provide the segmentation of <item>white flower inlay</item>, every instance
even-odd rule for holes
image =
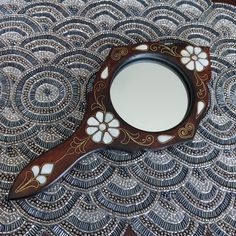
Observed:
[[[33,173],[35,179],[41,184],[45,184],[47,179],[45,175],[47,175],[51,174],[51,173],[53,169],[54,164],[50,163],[45,163],[41,168],[40,170],[40,167],[38,165],[34,165],[31,169]]]
[[[203,71],[205,67],[209,65],[209,60],[207,59],[207,55],[205,52],[204,53],[200,47],[194,47],[190,45],[188,45],[185,49],[181,51],[181,57],[182,55],[181,61],[186,67],[187,69],[191,70],[195,70],[199,72]]]
[[[101,142],[105,144],[111,144],[114,139],[118,137],[120,133],[119,128],[120,125],[118,120],[114,118],[113,114],[112,114],[108,112],[104,113],[100,111],[98,111],[95,116],[90,117],[87,121],[88,126],[86,129],[86,133],[91,136],[93,141],[97,143]]]

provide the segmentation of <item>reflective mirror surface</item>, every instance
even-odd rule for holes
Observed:
[[[157,132],[167,130],[174,127],[180,123],[185,116],[189,106],[188,95],[186,88],[179,75],[167,66],[165,64],[149,60],[141,60],[129,64],[119,71],[113,79],[110,91],[111,101],[116,111],[125,122],[138,129],[151,132]]]

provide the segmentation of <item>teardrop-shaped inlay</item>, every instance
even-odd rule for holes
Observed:
[[[45,176],[41,175],[37,176],[36,180],[41,184],[45,184],[47,179]]]
[[[40,168],[38,167],[40,166],[34,165],[31,169],[34,175],[34,177],[38,176]]]
[[[134,48],[137,50],[145,51],[148,50],[148,46],[145,44],[140,44],[142,45],[138,45],[138,46]]]
[[[101,76],[102,79],[107,79],[108,77],[108,67],[107,67],[102,71]]]
[[[197,105],[197,117],[201,114],[205,106],[205,103],[201,101],[199,101]]]
[[[166,143],[170,141],[170,140],[174,138],[174,136],[168,135],[159,135],[157,138],[160,143]]]

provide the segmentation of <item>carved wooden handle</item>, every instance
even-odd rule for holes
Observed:
[[[182,142],[192,138],[196,132],[196,128],[208,105],[208,94],[207,83],[211,76],[209,48],[205,47],[200,48],[189,44],[185,42],[168,45],[164,45],[159,41],[157,42],[143,43],[139,45],[132,45],[119,47],[115,47],[111,52],[99,71],[96,76],[93,89],[87,96],[87,110],[81,123],[79,128],[73,136],[60,145],[45,153],[28,164],[17,177],[9,194],[9,199],[16,199],[30,196],[44,189],[59,178],[75,164],[85,154],[102,147],[107,147],[129,151],[140,150],[147,148],[161,148],[178,142]],[[168,130],[161,132],[147,132],[133,127],[129,125],[121,119],[115,110],[110,99],[110,86],[116,72],[119,71],[124,64],[143,57],[144,52],[150,55],[150,59],[156,59],[162,61],[181,74],[186,83],[191,99],[189,110],[185,118],[176,126]],[[192,60],[191,65],[184,63],[192,59],[188,56],[194,52],[194,56],[199,60],[197,68]]]
[[[9,194],[8,198],[12,200],[31,196],[41,191],[49,186],[58,179],[72,167],[79,160],[85,155],[92,151],[96,149],[98,145],[91,141],[90,137],[85,134],[81,129],[83,135],[77,135],[81,132],[79,129],[75,134],[59,145],[48,151],[44,153],[28,164],[19,174],[15,180]]]

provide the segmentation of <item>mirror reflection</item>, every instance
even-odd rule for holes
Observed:
[[[141,60],[129,64],[119,71],[114,78],[111,85],[110,94],[113,106],[121,118],[130,125],[136,128],[144,131],[155,132],[164,131],[174,127],[180,123],[184,118],[188,109],[189,104],[187,91],[184,83],[181,79],[179,75],[163,63],[150,60]]]

